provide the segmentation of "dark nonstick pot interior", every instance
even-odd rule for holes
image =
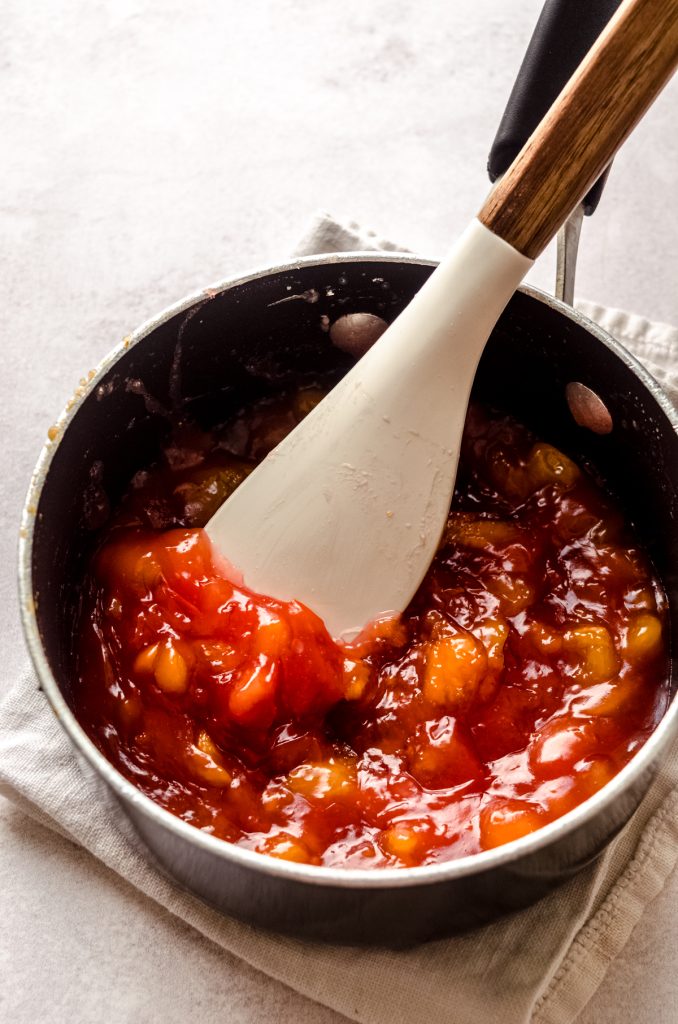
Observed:
[[[135,471],[152,461],[174,415],[188,415],[206,425],[224,420],[243,403],[290,384],[325,376],[336,378],[351,365],[351,358],[333,346],[326,326],[345,312],[371,312],[391,322],[431,272],[431,263],[373,258],[363,261],[325,261],[251,279],[219,293],[208,292],[125,350],[82,404],[56,450],[42,494],[33,548],[33,585],[39,599],[39,626],[54,672],[67,695],[70,687],[70,641],[74,594],[84,552]],[[621,503],[645,544],[669,592],[676,593],[678,550],[678,440],[658,385],[641,383],[632,366],[589,332],[582,318],[566,316],[543,296],[521,292],[515,296],[493,333],[479,368],[473,395],[517,417],[543,438],[589,464]],[[564,391],[569,381],[581,381],[602,396],[613,418],[614,430],[603,437],[576,425],[569,411]]]
[[[71,637],[84,561],[108,512],[135,472],[154,460],[173,416],[188,415],[206,425],[222,421],[245,402],[293,383],[341,376],[352,360],[332,344],[327,325],[346,312],[370,312],[391,322],[431,272],[433,265],[407,256],[320,257],[205,292],[145,328],[110,359],[55,441],[40,498],[33,536],[32,586],[42,647],[61,692],[69,702],[73,676]],[[619,501],[654,562],[669,595],[673,636],[678,628],[678,439],[675,416],[657,385],[603,332],[545,295],[523,291],[516,294],[493,333],[480,365],[474,396],[519,418],[540,436],[587,464]],[[547,863],[515,865],[517,877],[538,879],[531,885],[473,887],[474,908],[464,912],[465,893],[451,894],[443,921],[434,885],[420,889],[418,898],[428,917],[424,926],[411,911],[406,888],[394,889],[393,903],[380,905],[379,933],[356,935],[348,894],[355,894],[356,916],[360,916],[360,890],[333,891],[331,886],[310,887],[334,906],[341,896],[346,925],[344,938],[382,942],[393,918],[413,920],[409,940],[468,926],[534,900],[596,854],[634,809],[647,783],[647,772],[632,794],[567,850],[561,848]],[[580,381],[602,396],[614,420],[612,433],[599,436],[573,422],[564,391],[570,381]],[[284,907],[274,921],[269,910],[255,913],[247,903],[245,871],[242,891],[220,899],[214,889],[204,895],[229,911],[274,927],[289,928]],[[194,884],[187,868],[182,880]]]

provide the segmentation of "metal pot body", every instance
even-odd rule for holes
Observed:
[[[291,384],[327,374],[341,376],[351,359],[333,346],[327,325],[345,312],[370,312],[390,321],[406,305],[432,270],[432,263],[400,255],[348,254],[310,258],[220,285],[194,296],[145,325],[112,353],[59,422],[57,436],[43,451],[28,497],[21,543],[22,612],[27,639],[43,688],[72,741],[110,785],[151,852],[171,875],[217,908],[263,927],[336,942],[403,945],[476,926],[537,900],[595,859],[635,810],[678,728],[678,703],[675,699],[653,736],[625,769],[591,800],[540,831],[500,849],[433,867],[351,872],[282,862],[240,849],[193,829],[144,797],[108,763],[82,730],[70,709],[73,680],[73,625],[78,603],[78,581],[109,502],[114,504],[134,472],[154,459],[173,413],[180,411],[205,424],[221,421],[245,402]],[[616,496],[645,545],[669,594],[673,637],[678,630],[678,442],[676,414],[655,382],[618,344],[595,325],[550,297],[525,289],[516,294],[493,333],[479,367],[474,393],[478,398],[516,416],[544,438],[587,464]],[[570,381],[581,381],[603,398],[612,417],[613,431],[602,437],[574,424],[564,392]]]

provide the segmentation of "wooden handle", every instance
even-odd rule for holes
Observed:
[[[508,170],[489,195],[477,218],[488,228],[530,259],[539,255],[613,157],[619,147],[670,78],[678,63],[678,0],[626,0],[620,8]]]

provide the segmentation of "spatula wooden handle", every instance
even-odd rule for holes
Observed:
[[[606,166],[678,66],[678,0],[625,0],[502,179],[496,184],[477,217],[488,228],[525,256],[536,258]]]

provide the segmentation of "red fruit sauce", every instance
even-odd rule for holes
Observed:
[[[94,741],[120,772],[157,803],[206,832],[253,850],[298,862],[358,868],[430,864],[489,849],[534,831],[587,799],[615,775],[649,736],[667,704],[664,597],[650,566],[613,505],[591,478],[558,450],[540,442],[514,421],[473,407],[469,414],[455,500],[436,558],[409,608],[397,619],[373,623],[354,644],[336,644],[311,609],[257,595],[231,578],[201,528],[228,493],[321,396],[314,388],[247,409],[224,429],[209,434],[180,426],[157,466],[136,476],[90,563],[78,630],[79,680],[75,695],[76,713]]]

